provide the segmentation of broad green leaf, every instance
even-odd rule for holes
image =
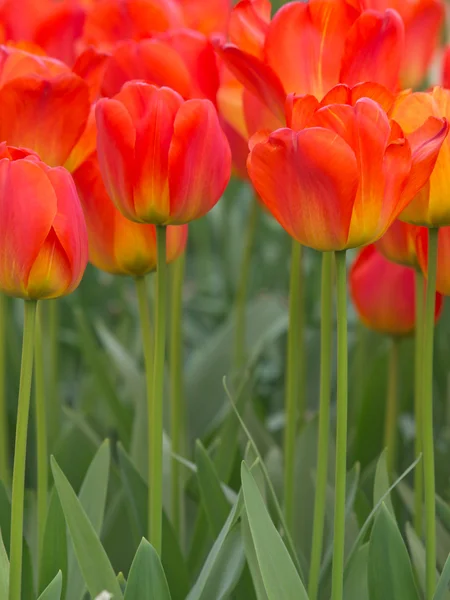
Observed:
[[[105,590],[111,592],[117,600],[122,600],[123,596],[111,564],[91,523],[74,491],[54,459],[52,458],[51,464],[54,479],[79,565],[89,592],[94,597]]]
[[[241,520],[241,532],[243,540],[246,559],[248,564],[257,597],[257,600],[268,600],[261,574],[257,557],[248,521],[247,513],[243,513]]]
[[[11,507],[9,498],[5,487],[2,481],[0,479],[0,529],[2,533],[3,539],[4,544],[6,548],[10,548],[10,534],[11,512]]]
[[[218,595],[219,592],[231,588],[236,584],[244,565],[245,560],[237,521],[242,509],[242,497],[240,493],[238,498],[228,517],[205,562],[198,578],[186,599],[187,600],[208,600],[227,597]]]
[[[368,558],[369,550],[369,544],[367,543],[360,547],[356,554],[353,562],[345,580],[344,589],[344,598],[351,600],[369,600],[369,593],[367,579]]]
[[[3,542],[1,528],[0,530],[0,598],[7,598],[9,589],[9,561],[7,553]]]
[[[132,563],[125,592],[124,600],[171,600],[170,594],[166,578],[158,555],[150,543],[143,538]]]
[[[118,445],[118,453],[121,477],[130,509],[132,518],[134,536],[138,539],[147,533],[148,503],[148,487],[131,461],[129,456],[120,443]],[[170,522],[163,510],[162,535],[162,564],[169,584],[172,600],[185,600],[189,587],[189,577],[184,558]]]
[[[449,593],[448,588],[450,581],[450,553],[449,555],[443,569],[438,582],[436,590],[434,595],[433,600],[447,600]]]
[[[55,579],[55,575],[59,572],[67,574],[68,570],[66,523],[57,491],[53,488],[50,498],[46,520],[40,566],[39,581],[39,592],[45,590]]]
[[[195,453],[197,468],[197,475],[202,503],[206,514],[212,535],[217,538],[227,518],[231,508],[226,498],[213,463],[200,441],[197,440]]]
[[[79,501],[87,516],[96,534],[100,536],[102,528],[104,516],[108,486],[110,466],[110,448],[109,441],[105,440],[98,449],[87,471],[80,489],[79,496]],[[69,573],[66,600],[82,600],[86,590],[86,586],[73,547],[70,547],[68,558]]]
[[[382,504],[374,523],[369,544],[368,577],[368,583],[370,595],[370,600],[398,600],[404,598],[410,600],[420,600],[415,583],[412,567],[405,544],[395,521],[384,504]]]
[[[40,596],[39,596],[38,600],[60,600],[61,598],[63,582],[62,572],[60,570],[54,578],[44,590]]]
[[[449,532],[450,530],[450,508],[446,502],[440,497],[436,495],[436,512],[442,523]]]
[[[244,502],[250,529],[265,589],[269,600],[290,600],[294,598],[307,600],[307,594],[299,575],[281,538],[270,517],[257,485],[245,463],[243,463],[241,472]]]
[[[383,450],[377,463],[374,482],[373,500],[373,504],[376,505],[380,499],[390,487],[389,480],[389,476],[387,470],[386,450]],[[395,513],[392,504],[390,493],[384,500],[385,505],[393,516]]]

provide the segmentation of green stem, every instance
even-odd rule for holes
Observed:
[[[35,337],[36,301],[26,301],[24,307],[25,314],[24,321],[21,367],[17,414],[14,463],[13,472],[11,514],[10,570],[9,600],[21,600],[23,533],[23,526],[26,458],[28,424],[33,364],[33,356]]]
[[[424,316],[422,363],[422,390],[423,448],[424,488],[426,524],[426,600],[432,600],[434,594],[436,582],[436,524],[434,446],[433,433],[433,355],[435,298],[437,264],[438,228],[430,228],[428,232],[429,239],[428,250],[428,272]]]
[[[171,312],[170,343],[171,423],[171,446],[173,454],[182,454],[185,442],[185,412],[183,388],[183,348],[182,325],[182,298],[185,264],[185,254],[183,253],[172,266]],[[172,524],[178,539],[180,539],[184,521],[184,509],[180,478],[180,467],[179,462],[176,458],[172,458],[171,467]]]
[[[254,197],[251,204],[250,213],[247,220],[247,225],[245,235],[244,249],[240,269],[239,279],[236,293],[235,304],[235,312],[236,318],[235,322],[234,353],[235,369],[237,373],[244,365],[246,357],[246,305],[251,269],[252,257],[256,234],[259,211],[259,205],[258,200]]]
[[[49,374],[47,402],[48,437],[50,452],[54,447],[61,428],[61,406],[59,394],[59,354],[60,350],[59,343],[59,300],[55,299],[46,302],[45,305],[47,309],[49,350]]]
[[[299,366],[299,351],[301,343],[300,314],[300,297],[302,258],[302,246],[294,239],[292,245],[290,277],[289,312],[289,322],[287,356],[285,411],[284,461],[284,495],[285,517],[288,528],[292,532],[294,513],[294,491],[295,469],[295,447],[298,418]]]
[[[0,481],[3,481],[8,486],[10,479],[8,452],[9,444],[8,419],[6,396],[6,328],[8,316],[7,315],[7,297],[0,293]]]
[[[308,594],[310,600],[316,600],[318,595],[325,517],[326,503],[330,418],[331,372],[332,338],[332,299],[333,255],[330,251],[322,254],[321,310],[321,345],[320,368],[320,396],[318,441],[317,450],[318,454],[313,529],[311,562],[310,566]]]
[[[156,226],[157,240],[157,269],[156,278],[155,331],[154,371],[153,384],[153,399],[150,416],[150,456],[151,460],[149,488],[150,509],[149,534],[149,540],[159,555],[161,554],[162,532],[162,490],[163,466],[162,462],[163,456],[163,404],[166,322],[166,228],[162,226]]]
[[[143,348],[146,383],[147,409],[148,437],[148,459],[147,464],[148,468],[148,472],[149,494],[150,493],[151,469],[150,440],[152,407],[153,401],[153,381],[154,351],[153,346],[154,342],[149,309],[149,301],[147,287],[147,281],[145,277],[136,277],[135,284],[138,303]],[[148,515],[150,518],[150,495],[149,496],[148,505]]]
[[[396,453],[396,441],[398,410],[398,374],[399,352],[399,341],[396,337],[392,339],[389,362],[387,397],[385,421],[384,444],[387,449],[386,461],[388,474],[392,475],[395,469]]]
[[[38,526],[38,554],[40,562],[44,536],[47,512],[48,490],[48,457],[46,411],[46,396],[45,383],[44,362],[43,358],[44,354],[42,332],[42,305],[40,305],[36,316],[35,339],[35,353],[34,357],[35,379],[36,426],[37,456],[37,504]]]
[[[415,384],[414,405],[416,434],[415,437],[415,457],[419,456],[422,452],[422,434],[423,422],[421,401],[422,399],[421,379],[422,373],[422,356],[423,330],[424,290],[424,277],[421,271],[416,270],[415,279],[416,322],[415,327]],[[423,464],[420,462],[414,471],[414,527],[419,537],[422,537],[423,527]]]
[[[347,296],[346,273],[346,251],[338,251],[335,253],[336,261],[337,293],[337,410],[336,443],[335,497],[334,522],[334,536],[332,582],[332,600],[342,600],[343,594],[344,550],[345,538],[345,516],[346,482],[347,442],[348,383],[348,358],[347,335]]]

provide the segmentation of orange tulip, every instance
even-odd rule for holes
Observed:
[[[415,328],[415,269],[394,263],[388,260],[378,251],[374,245],[369,245],[359,252],[350,270],[349,279],[350,295],[356,310],[360,318],[366,326],[382,333],[397,336],[411,334]],[[436,294],[435,321],[439,317],[442,307],[442,298],[441,294]]]
[[[364,9],[374,9],[382,12],[388,8],[394,8],[401,16],[405,26],[405,49],[401,66],[400,77],[402,87],[418,87],[425,78],[435,52],[439,47],[441,30],[444,22],[445,10],[445,4],[443,0],[416,0],[412,2],[401,0],[361,0],[361,4]]]
[[[77,188],[86,220],[89,242],[89,258],[91,263],[98,268],[109,273],[138,277],[156,269],[156,231],[154,225],[135,223],[126,218],[115,208],[108,195],[102,180],[96,156],[94,154],[78,168],[73,175]],[[168,226],[166,241],[167,263],[171,262],[181,255],[186,247],[188,225]]]
[[[401,214],[400,218],[409,223],[431,227],[450,225],[450,140],[447,138],[442,146],[433,171],[428,182],[413,201]],[[407,135],[422,125],[430,116],[449,119],[450,115],[450,91],[436,86],[431,92],[420,92],[400,96],[392,112],[392,118],[399,123]]]
[[[418,268],[418,261],[416,249],[416,237],[421,228],[398,220],[396,220],[386,232],[376,243],[377,250],[383,254],[389,260],[407,266]]]
[[[352,85],[368,80],[380,83],[392,90],[397,90],[404,45],[404,27],[401,18],[395,11],[387,10],[383,13],[375,11],[361,11],[357,4],[341,0],[309,0],[309,2],[290,2],[280,9],[267,27],[261,53],[255,54],[244,35],[236,40],[242,47],[232,44],[217,44],[218,52],[232,72],[252,95],[272,112],[281,127],[284,123],[284,100],[289,93],[311,94],[320,99],[334,86],[340,82]],[[250,134],[266,126],[263,122],[249,124]],[[262,35],[259,29],[257,39]],[[247,115],[255,112],[249,109]],[[239,10],[239,4],[234,10]]]
[[[168,88],[160,88],[140,82],[126,83],[115,99],[101,99],[96,106],[97,144],[100,167],[107,191],[117,208],[128,218],[134,221],[161,225],[186,223],[204,215],[217,203],[229,180],[231,167],[231,153],[213,104],[208,100],[189,100],[184,102],[179,94]]]
[[[88,246],[86,226],[74,183],[69,173],[62,167],[50,168],[34,155],[26,156],[26,151],[12,148],[8,149],[3,144],[0,157],[0,289],[8,294],[27,299],[37,299],[54,298],[71,293],[80,282],[88,260]]]
[[[439,227],[438,238],[437,276],[436,287],[437,291],[446,296],[450,296],[450,226]],[[416,237],[416,248],[419,264],[425,275],[427,275],[428,265],[428,232],[426,228],[421,229]]]
[[[339,250],[368,244],[380,238],[428,179],[448,130],[447,122],[433,117],[407,139],[396,122],[391,121],[378,103],[368,98],[360,98],[353,104],[333,104],[322,106],[312,95],[294,99],[290,112],[291,129],[279,129],[270,134],[256,134],[251,141],[251,150],[247,165],[250,178],[263,203],[290,235],[303,244],[322,251]]]

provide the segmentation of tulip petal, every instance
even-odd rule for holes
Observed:
[[[13,162],[4,158],[0,164],[0,284],[3,290],[11,294],[27,297],[26,289],[31,268],[39,253],[51,229],[53,221],[57,211],[57,199],[53,188],[46,174],[38,165],[27,159],[18,160]]]
[[[265,129],[272,131],[285,126],[285,117],[276,116],[260,99],[247,90],[244,90],[243,95],[243,111],[247,134],[248,137],[260,130]]]
[[[44,243],[43,243],[30,271],[27,284],[27,297],[33,299],[49,299],[59,297],[69,293],[71,281],[71,267],[66,254],[62,245],[52,228]]]
[[[64,165],[65,168],[70,172],[74,171],[96,151],[96,144],[97,132],[95,114],[95,104],[91,108],[91,109],[85,129]]]
[[[76,75],[69,74],[46,80],[31,76],[12,80],[0,89],[0,139],[11,145],[28,147],[37,152],[42,160],[51,166],[63,165],[83,131],[87,121],[90,107],[87,84]]]
[[[214,107],[208,100],[189,100],[183,104],[176,116],[173,137],[169,152],[170,224],[181,224],[200,217],[207,213],[217,202],[226,188],[231,172],[231,152]]]
[[[437,273],[436,287],[437,291],[446,296],[450,296],[450,226],[439,227],[438,238]],[[418,261],[423,272],[427,277],[428,265],[428,228],[420,228],[416,237],[416,246]]]
[[[75,62],[72,70],[86,82],[89,88],[91,102],[93,102],[99,98],[101,94],[101,88],[105,71],[111,54],[101,52],[92,47],[89,47],[80,54]]]
[[[401,18],[396,11],[388,9],[383,14],[370,10],[364,11],[355,22],[347,35],[340,76],[341,81],[353,85],[365,81],[373,81],[381,84],[394,92],[398,87],[400,67],[404,50],[404,26]]]
[[[265,55],[268,64],[279,77],[287,93],[312,94],[321,99],[332,86],[338,84],[342,56],[344,52],[345,34],[358,14],[347,2],[338,2],[331,0],[311,0],[307,2],[296,2],[288,3],[277,12],[270,25],[267,35],[265,47]]]
[[[271,5],[270,0],[241,0],[232,10],[230,18],[228,32],[231,42],[237,46],[246,53],[251,54],[261,59],[263,58],[263,48],[271,17]]]
[[[258,144],[253,147],[247,163],[250,178],[263,203],[290,235],[303,244],[321,251],[338,250],[346,247],[354,200],[358,184],[357,164],[355,154],[349,145],[332,131],[315,127],[296,132],[284,128],[271,134],[267,142]]]
[[[227,30],[231,5],[231,0],[210,0],[206,2],[203,0],[177,0],[183,9],[185,24],[191,29],[196,30],[206,35],[209,35],[220,32],[225,33]]]
[[[306,127],[311,120],[315,112],[319,106],[319,102],[315,96],[308,95],[300,96],[291,95],[287,97],[286,106],[286,118],[287,126],[295,131],[298,131]]]

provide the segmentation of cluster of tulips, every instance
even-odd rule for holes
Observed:
[[[310,600],[317,599],[325,512],[329,420],[333,286],[336,282],[338,351],[335,518],[332,599],[343,599],[347,425],[347,249],[361,248],[350,270],[350,294],[363,323],[394,338],[416,331],[416,372],[417,454],[424,453],[414,485],[418,506],[425,502],[427,600],[433,598],[436,582],[435,502],[432,393],[433,373],[433,333],[444,295],[450,295],[450,142],[447,119],[450,115],[450,53],[439,47],[446,9],[442,0],[409,3],[392,0],[313,0],[288,3],[274,14],[269,0],[241,0],[232,8],[230,0],[6,0],[0,4],[0,260],[0,291],[25,300],[24,334],[13,474],[9,600],[21,600],[23,516],[27,434],[34,352],[41,336],[37,302],[67,295],[78,287],[88,261],[105,272],[134,278],[139,304],[147,381],[149,443],[149,540],[157,552],[161,552],[163,403],[168,262],[175,261],[182,281],[188,224],[209,212],[222,197],[232,173],[253,185],[255,197],[293,239],[288,370],[285,443],[285,508],[288,527],[293,517],[293,456],[297,424],[296,343],[296,290],[302,276],[301,245],[322,252],[322,335],[318,465],[312,558],[308,592]],[[45,519],[48,478],[45,430],[40,429],[38,504]],[[156,270],[155,316],[150,316],[145,275]],[[391,469],[394,461],[395,430],[387,438]]]

